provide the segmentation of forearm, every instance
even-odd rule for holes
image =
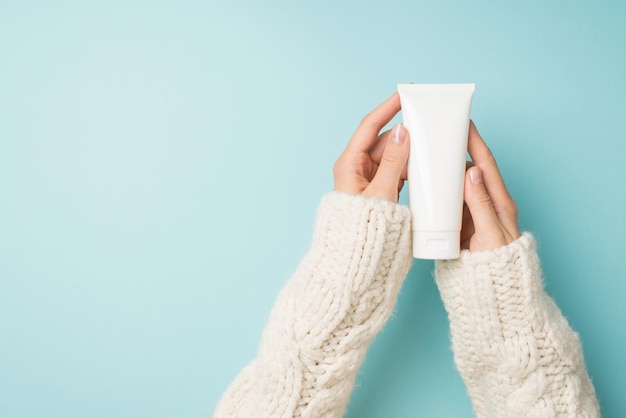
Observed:
[[[530,235],[526,234],[509,245],[495,250],[475,253],[464,252],[459,260],[437,262],[436,273],[437,281],[449,317],[456,364],[466,384],[478,417],[553,416],[599,416],[594,390],[586,371],[579,339],[554,303],[544,291],[534,241]]]
[[[261,416],[266,417],[339,417],[343,415],[354,383],[354,378],[369,345],[391,314],[402,282],[408,271],[412,259],[410,253],[410,218],[407,208],[388,202],[340,193],[331,193],[324,198],[319,210],[314,239],[311,249],[277,299],[264,332],[257,359],[242,373],[225,394],[216,412],[217,417]]]

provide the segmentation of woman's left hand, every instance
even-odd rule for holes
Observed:
[[[407,177],[407,164],[409,153],[409,132],[401,125],[395,125],[391,130],[380,134],[380,130],[400,111],[400,101],[398,93],[394,94],[363,118],[344,151],[334,165],[335,191],[338,191],[378,198],[397,203],[399,193]]]

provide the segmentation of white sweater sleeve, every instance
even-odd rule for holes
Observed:
[[[340,417],[344,414],[358,369],[362,363],[368,346],[392,313],[399,290],[412,262],[410,240],[410,213],[408,208],[382,200],[334,192],[324,197],[319,208],[312,247],[276,300],[263,336],[257,358],[242,371],[223,396],[215,412],[215,418],[234,417]]]
[[[556,305],[544,291],[535,243],[530,234],[524,234],[519,239],[507,246],[492,251],[472,252],[464,251],[460,259],[436,262],[436,278],[450,321],[452,343],[456,365],[464,380],[478,417],[599,417],[599,409],[592,384],[587,374],[578,335],[572,330]]]

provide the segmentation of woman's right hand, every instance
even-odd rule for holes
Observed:
[[[470,122],[468,141],[468,150],[472,160],[472,166],[466,171],[464,192],[465,202],[461,235],[461,247],[473,251],[491,250],[508,244],[520,237],[517,219],[517,208],[516,204],[508,192],[493,155],[478,132],[473,122]]]

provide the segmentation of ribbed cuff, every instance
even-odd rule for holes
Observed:
[[[508,245],[492,250],[475,252],[463,251],[460,258],[455,260],[439,261],[436,265],[436,279],[451,322],[451,328],[457,339],[456,343],[461,343],[460,337],[464,345],[470,345],[472,350],[488,349],[498,344],[504,344],[505,340],[520,332],[520,327],[528,326],[543,289],[535,242],[531,234],[525,232],[521,237]]]
[[[351,316],[351,321],[368,322],[372,328],[368,333],[377,331],[393,309],[399,290],[412,262],[410,243],[410,212],[408,208],[385,200],[338,192],[333,192],[324,196],[319,207],[312,248],[298,270],[303,273],[296,275],[309,298],[314,295],[333,295],[331,306],[315,301],[315,315],[321,315],[332,323],[339,321],[339,317],[331,319],[327,315]]]
[[[410,225],[411,214],[408,207],[384,200],[341,192],[332,192],[327,194],[322,199],[318,211],[314,239],[314,244],[320,240],[335,239],[334,233],[342,233],[344,242],[353,238],[361,243],[366,233],[381,229],[396,231],[401,231]],[[391,241],[398,239],[395,235],[386,238]]]

